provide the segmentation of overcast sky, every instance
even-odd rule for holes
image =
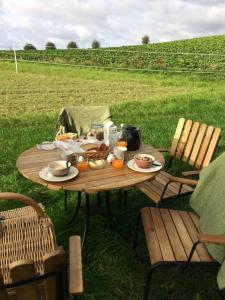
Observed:
[[[90,47],[92,41],[95,39],[99,40],[102,46],[108,46],[140,44],[142,35],[149,35],[152,42],[167,41],[216,34],[225,34],[225,0],[0,0],[0,48],[6,48],[14,44],[17,47],[21,47],[28,42],[32,43],[39,48],[43,47],[47,41],[51,41],[55,43],[58,48],[65,48],[68,42],[72,40],[76,41],[79,47]]]

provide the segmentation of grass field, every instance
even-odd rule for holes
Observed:
[[[0,191],[9,191],[20,192],[30,196],[44,204],[55,225],[58,242],[67,246],[69,236],[75,233],[81,233],[84,216],[83,211],[74,225],[66,229],[62,228],[69,216],[63,212],[63,193],[50,191],[45,188],[28,181],[19,174],[15,166],[18,155],[26,149],[44,140],[53,140],[55,133],[55,122],[59,111],[62,106],[70,105],[107,104],[111,107],[115,124],[126,123],[135,124],[141,128],[143,141],[157,147],[169,147],[176,125],[178,118],[183,117],[201,121],[220,127],[225,131],[225,90],[224,77],[188,75],[174,75],[133,72],[123,72],[79,69],[70,67],[62,67],[25,64],[19,64],[19,75],[15,74],[14,65],[10,63],[0,63],[0,164],[1,168]],[[142,235],[139,247],[139,258],[134,257],[131,249],[131,245],[126,243],[116,234],[111,229],[106,219],[100,215],[94,215],[91,219],[90,233],[83,256],[84,264],[85,294],[78,299],[93,300],[137,300],[142,299],[144,283],[149,264],[145,242]],[[158,271],[154,276],[152,286],[152,299],[219,299],[216,281],[216,269],[208,270],[198,268],[179,273],[166,269]],[[140,208],[147,205],[153,205],[147,198],[135,189],[129,192],[128,208],[124,210],[118,209],[116,200],[114,201],[113,208],[118,223],[125,234],[131,236],[133,231],[137,214]],[[168,201],[163,205],[168,207],[189,209],[188,197],[180,201]],[[225,139],[223,134],[218,149],[217,155],[225,150]],[[74,195],[70,195],[70,212],[74,204]],[[174,174],[178,173],[182,166],[177,164],[173,170]],[[12,206],[7,203],[2,202],[1,210]],[[115,200],[117,193],[112,193]]]

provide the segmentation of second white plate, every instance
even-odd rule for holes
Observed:
[[[138,172],[148,173],[151,172],[155,172],[159,171],[162,167],[162,164],[160,162],[156,161],[153,162],[159,166],[153,166],[149,168],[145,169],[141,168],[138,167],[135,162],[134,159],[132,159],[127,162],[127,166],[131,169]]]
[[[39,173],[40,178],[41,178],[47,181],[52,182],[61,182],[69,180],[77,176],[79,172],[78,169],[72,166],[71,165],[68,175],[64,176],[55,176],[50,172],[48,167],[43,168]]]

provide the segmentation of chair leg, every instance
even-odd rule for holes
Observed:
[[[152,276],[153,268],[150,268],[150,269],[147,274],[146,285],[145,284],[144,296],[143,300],[148,300],[149,296],[150,285]]]
[[[224,290],[220,290],[220,296],[221,300],[224,300],[225,298],[225,290],[223,289]]]
[[[140,213],[139,212],[137,219],[134,233],[133,244],[133,250],[135,255],[137,254],[136,251],[137,251],[138,237],[139,230],[141,217]]]

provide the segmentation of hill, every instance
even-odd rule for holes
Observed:
[[[17,59],[20,61],[27,61],[47,63],[60,63],[95,67],[120,68],[156,70],[174,71],[221,72],[225,72],[225,34],[219,36],[215,36],[185,40],[162,43],[152,44],[144,46],[126,46],[110,48],[92,49],[57,50],[17,51]],[[13,51],[0,51],[0,59],[14,60],[14,56]]]

